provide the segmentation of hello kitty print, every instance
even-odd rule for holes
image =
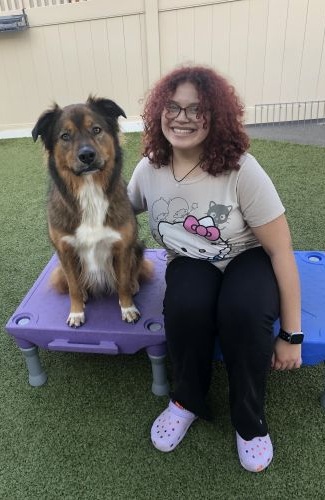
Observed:
[[[206,206],[205,214],[209,214],[199,218],[195,215],[191,214],[192,211],[198,212],[198,204],[193,202],[190,209],[188,202],[182,198],[178,197],[168,201],[161,198],[152,204],[153,217],[158,223],[157,230],[161,243],[166,247],[173,250],[179,254],[211,261],[217,261],[225,258],[231,250],[231,246],[222,237],[221,230],[218,226],[218,222],[222,221],[223,228],[227,220],[232,207],[220,205],[212,201]]]

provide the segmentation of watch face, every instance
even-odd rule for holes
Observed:
[[[304,336],[303,333],[294,333],[292,334],[291,335],[291,344],[301,344],[303,341]]]

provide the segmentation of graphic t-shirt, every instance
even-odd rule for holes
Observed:
[[[268,223],[280,216],[285,210],[270,178],[252,155],[245,153],[239,160],[240,169],[220,174],[215,177],[203,171],[196,176],[180,182],[175,181],[170,168],[166,166],[157,168],[149,162],[149,158],[143,158],[136,167],[128,186],[128,195],[137,214],[148,210],[151,233],[159,244],[167,249],[170,259],[180,255],[207,260],[223,270],[232,258],[247,249],[261,245],[250,229]]]

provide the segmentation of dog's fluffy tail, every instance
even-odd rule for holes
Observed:
[[[135,246],[135,254],[134,252],[135,260],[134,264],[137,271],[137,280],[138,282],[150,280],[153,276],[154,272],[154,265],[152,261],[144,257],[145,244],[139,240]]]
[[[67,294],[69,291],[67,279],[65,274],[61,265],[58,265],[52,272],[51,274],[50,281],[51,286],[54,287],[57,292],[61,294]]]
[[[141,263],[140,269],[139,276],[140,281],[145,281],[149,280],[153,277],[154,271],[154,265],[152,261],[148,259],[144,258]]]

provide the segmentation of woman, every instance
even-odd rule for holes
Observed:
[[[210,383],[215,340],[218,335],[228,376],[231,419],[235,429],[239,460],[245,469],[256,472],[265,469],[272,460],[273,450],[264,412],[264,404],[267,376],[270,368],[285,370],[299,367],[301,363],[301,325],[299,280],[283,206],[272,182],[253,156],[248,153],[249,141],[243,126],[243,108],[231,85],[211,69],[197,66],[176,69],[158,82],[148,96],[144,111],[144,157],[137,166],[129,184],[129,196],[137,213],[148,210],[152,236],[168,250],[164,307],[165,332],[174,376],[174,389],[168,406],[152,425],[151,438],[155,448],[167,452],[176,448],[196,418],[210,419],[206,398]],[[273,324],[280,314],[281,330],[274,343]]]

